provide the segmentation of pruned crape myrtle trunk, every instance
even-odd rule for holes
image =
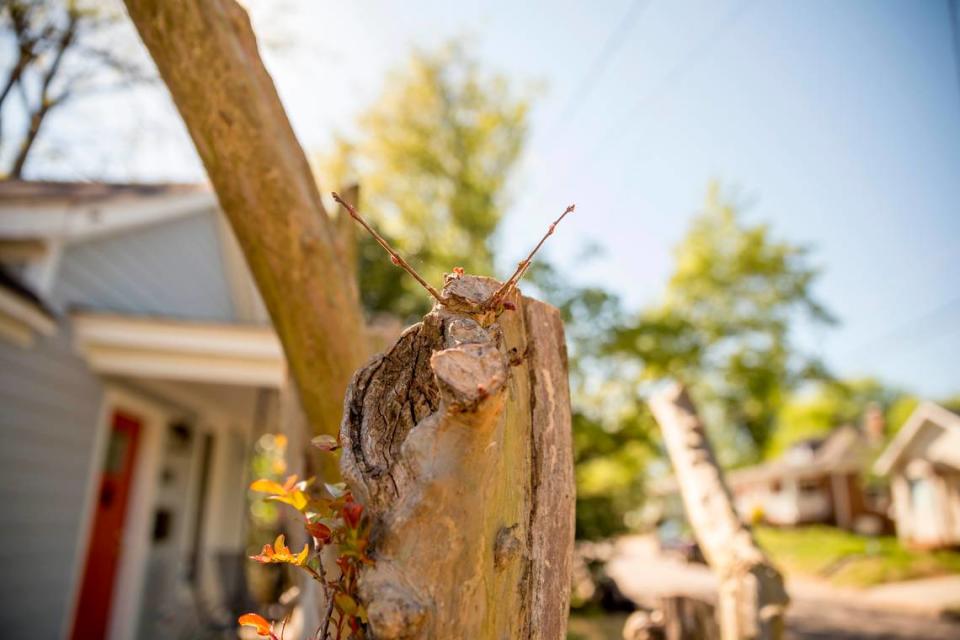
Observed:
[[[700,419],[686,390],[678,383],[653,396],[650,401],[651,408],[660,426],[681,492],[687,516],[708,563],[719,578],[718,610],[722,638],[726,640],[753,639],[776,640],[783,635],[783,617],[788,601],[782,578],[756,543],[751,533],[740,520]]]
[[[475,303],[488,299],[500,284],[486,277],[448,277],[440,303],[391,347],[355,373],[347,393],[341,431],[343,476],[375,522],[371,540],[376,563],[361,576],[360,595],[367,607],[374,638],[560,639],[565,637],[573,537],[573,487],[569,397],[562,323],[555,308],[511,292],[506,311],[477,313]]]

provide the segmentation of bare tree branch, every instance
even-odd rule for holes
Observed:
[[[67,94],[62,94],[58,100],[54,100],[50,94],[51,85],[61,66],[64,56],[74,39],[79,18],[78,14],[71,12],[68,19],[68,23],[56,46],[53,60],[43,77],[40,94],[40,103],[30,115],[30,123],[29,128],[14,162],[10,173],[11,177],[19,179],[22,175],[23,169],[29,154],[39,134],[43,121],[52,109],[59,104]]]

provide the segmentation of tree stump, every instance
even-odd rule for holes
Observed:
[[[566,631],[574,525],[574,491],[567,363],[562,324],[557,309],[512,292],[501,315],[472,313],[468,303],[486,300],[500,284],[486,277],[448,277],[443,293],[447,304],[439,304],[419,323],[406,330],[392,347],[355,373],[346,396],[341,434],[343,449],[340,467],[347,483],[374,522],[371,543],[376,564],[360,577],[360,597],[366,606],[374,638],[563,639]]]
[[[687,516],[706,559],[719,578],[718,608],[721,636],[724,640],[761,639],[777,640],[783,636],[783,616],[789,600],[781,576],[756,543],[750,531],[739,518],[704,429],[691,399],[683,387],[678,383],[655,395],[649,404],[661,428],[682,496]]]

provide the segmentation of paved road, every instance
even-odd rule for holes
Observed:
[[[787,583],[792,600],[788,615],[788,639],[881,640],[960,640],[960,623],[941,620],[929,611],[922,612],[917,600],[928,599],[932,603],[939,598],[960,601],[960,582],[947,579],[869,594],[847,589],[838,589],[822,583],[795,580]],[[654,544],[647,538],[625,538],[618,543],[616,551],[607,566],[607,571],[625,595],[643,604],[653,605],[659,597],[674,594],[684,594],[713,599],[717,587],[713,575],[705,566],[685,563],[658,555]]]

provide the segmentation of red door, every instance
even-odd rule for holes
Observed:
[[[141,428],[141,419],[117,410],[113,415],[107,451],[102,468],[98,496],[89,546],[87,551],[80,593],[72,633],[72,640],[100,640],[106,636],[116,572],[119,565],[124,522],[132,481],[137,444]]]

